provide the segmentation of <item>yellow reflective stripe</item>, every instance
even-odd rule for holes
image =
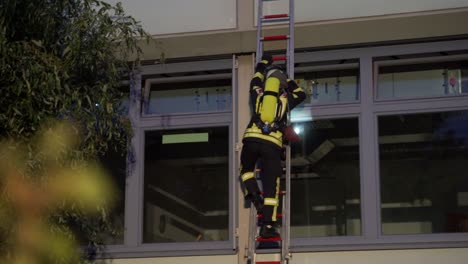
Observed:
[[[255,77],[259,77],[261,80],[262,82],[264,79],[264,75],[262,73],[258,72],[257,71],[254,75],[254,79]]]
[[[278,202],[279,205],[279,195],[280,181],[280,177],[277,177],[276,180],[276,185],[275,198]],[[277,221],[277,210],[278,206],[275,206],[273,210],[272,219],[272,221]]]
[[[262,89],[262,87],[258,86],[253,86],[253,88],[251,89],[255,90]]]
[[[252,126],[246,129],[246,133],[258,133],[264,135],[261,130],[262,129],[258,128],[256,124],[253,124]],[[264,136],[267,136],[272,137],[278,140],[282,141],[282,136],[283,134],[279,130],[275,132],[271,132],[267,135]]]
[[[292,91],[295,92],[303,91],[304,90],[300,87],[299,87],[294,90]]]
[[[272,198],[265,198],[264,201],[264,205],[274,206],[277,207],[279,203],[278,199]]]
[[[284,115],[286,111],[288,102],[287,97],[281,96],[279,97],[281,98],[279,98],[281,102],[281,112],[279,114],[278,118],[281,119]]]
[[[269,141],[281,147],[282,147],[282,141],[274,138],[270,136],[262,134],[256,133],[245,133],[244,136],[244,138],[250,138],[248,137],[256,138],[265,139],[263,140]]]
[[[242,181],[246,181],[252,178],[254,178],[254,172],[248,172],[244,173],[242,176],[241,174]]]

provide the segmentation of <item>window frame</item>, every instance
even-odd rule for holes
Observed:
[[[359,72],[359,63],[357,62],[341,63],[343,64],[331,63],[329,64],[325,61],[323,65],[309,66],[301,66],[298,62],[299,66],[295,66],[295,78],[297,81],[297,75],[304,73],[306,74],[310,72],[317,71],[321,71],[344,70],[350,70],[357,69]],[[316,107],[319,106],[340,106],[350,104],[359,104],[361,99],[360,96],[360,76],[359,73],[356,77],[357,79],[357,83],[356,92],[355,96],[357,96],[357,100],[349,101],[338,101],[326,102],[308,103],[304,102],[303,105],[306,106]],[[351,60],[357,60],[355,58]],[[300,62],[304,64],[304,61]]]
[[[130,76],[130,83],[129,115],[133,129],[133,138],[131,139],[130,150],[136,162],[127,161],[127,170],[125,212],[125,222],[124,245],[108,245],[101,257],[106,258],[110,256],[114,258],[174,256],[205,255],[216,255],[235,254],[236,244],[236,239],[235,235],[237,222],[235,210],[236,206],[236,193],[235,166],[236,162],[235,143],[236,98],[237,82],[237,70],[234,57],[229,59],[144,66]],[[229,174],[225,176],[229,178],[228,194],[229,198],[229,222],[228,226],[229,240],[223,241],[189,242],[159,243],[143,243],[144,175],[144,164],[145,132],[153,130],[194,128],[202,128],[205,127],[227,127],[229,132]],[[219,70],[220,69],[229,70],[231,73],[223,73],[221,78],[230,78],[232,82],[231,97],[232,105],[229,111],[202,113],[147,114],[145,114],[145,94],[149,94],[150,83],[156,81],[151,75],[160,74],[189,73],[199,71]],[[181,81],[199,80],[200,76],[186,77],[168,77],[167,81]],[[209,79],[210,74],[205,74],[202,78]],[[220,74],[213,74],[214,78],[219,78]],[[156,80],[164,82],[164,77]],[[149,85],[143,86],[143,81]]]
[[[230,220],[228,226],[229,237],[230,239],[226,241],[187,242],[155,243],[143,243],[143,232],[144,196],[144,171],[145,155],[144,151],[145,147],[145,134],[149,131],[161,131],[167,129],[181,129],[202,128],[223,127],[227,127],[228,131],[232,131],[231,121],[227,120],[223,122],[211,122],[197,123],[198,119],[195,119],[190,116],[186,116],[186,120],[182,120],[181,125],[172,125],[169,127],[164,127],[144,126],[141,131],[142,135],[141,134],[142,140],[141,149],[143,153],[141,160],[142,173],[141,178],[142,182],[139,193],[141,200],[138,207],[138,215],[140,219],[139,222],[141,227],[139,230],[139,245],[143,248],[147,248],[156,251],[172,251],[209,250],[215,251],[230,248],[233,231],[233,224]],[[231,195],[231,188],[229,188],[229,194],[229,216],[233,215],[231,206],[232,202]],[[232,164],[228,164],[229,173],[226,177],[233,178],[232,171]],[[229,161],[231,161],[233,153],[229,150]],[[229,140],[231,143],[232,137],[232,133],[229,133]],[[233,148],[231,144],[227,148],[231,150]]]
[[[382,208],[380,189],[381,189],[380,182],[380,146],[377,141],[377,160],[376,168],[379,173],[379,178],[378,176],[379,184],[378,186],[379,190],[378,202],[379,218],[379,227],[380,237],[393,243],[403,243],[407,242],[414,243],[424,242],[424,241],[432,243],[441,243],[449,245],[453,243],[462,242],[468,242],[468,232],[452,233],[440,233],[418,234],[390,234],[386,235],[382,234],[381,225],[383,224],[380,217]],[[447,108],[435,108],[429,109],[425,108],[425,104],[421,104],[424,109],[414,110],[409,112],[404,110],[398,111],[381,113],[376,115],[376,120],[377,132],[378,134],[378,121],[379,117],[404,115],[440,113],[458,111],[468,111],[468,104],[463,107],[459,106],[455,106]],[[379,136],[377,133],[377,140]]]
[[[468,96],[468,94],[450,95],[441,96],[415,97],[384,98],[378,98],[378,84],[379,70],[380,66],[403,66],[416,63],[418,64],[440,62],[447,62],[461,60],[468,60],[468,50],[466,54],[452,55],[440,56],[436,57],[434,56],[430,56],[419,58],[404,59],[400,59],[392,61],[388,60],[376,61],[374,63],[374,85],[375,89],[374,100],[377,102],[386,102],[406,100],[414,100],[431,99],[442,98],[464,97]],[[393,56],[397,56],[397,54]]]
[[[109,246],[106,250],[106,256],[119,257],[140,257],[237,254],[236,250],[241,246],[235,233],[238,224],[237,191],[237,176],[238,163],[236,154],[239,122],[237,115],[238,103],[237,71],[235,55],[232,60],[220,60],[145,66],[132,77],[129,110],[134,130],[131,152],[135,154],[137,163],[128,163],[129,174],[127,178],[124,245]],[[168,245],[141,244],[142,223],[141,212],[143,197],[143,169],[141,153],[144,146],[143,131],[161,128],[186,128],[192,125],[206,126],[224,123],[229,125],[230,135],[229,143],[230,153],[229,175],[230,179],[229,209],[230,213],[230,240],[220,245],[201,244],[197,245],[176,243]],[[388,100],[377,100],[376,71],[375,59],[379,57],[455,51],[467,51],[468,40],[453,40],[422,43],[390,45],[358,48],[340,49],[298,53],[295,58],[296,63],[322,62],[338,60],[359,59],[359,101],[344,103],[302,106],[294,111],[302,114],[294,117],[301,121],[353,117],[358,118],[359,130],[361,209],[361,236],[337,237],[300,238],[291,239],[291,252],[308,252],[350,250],[400,249],[461,247],[468,247],[468,233],[452,233],[409,235],[381,235],[379,159],[378,138],[378,117],[386,115],[425,113],[443,111],[468,110],[468,96],[452,96],[432,98],[423,98]],[[170,115],[141,115],[142,76],[150,76],[156,74],[189,72],[197,70],[216,70],[232,68],[232,112],[201,113],[186,113]]]
[[[457,51],[467,51],[468,40],[459,40],[400,45],[392,45],[376,47],[321,51],[297,54],[295,63],[308,62],[320,62],[340,59],[344,60],[358,58],[359,62],[360,93],[359,102],[347,104],[331,105],[317,105],[302,108],[302,120],[312,119],[317,120],[321,119],[350,117],[357,116],[359,120],[359,126],[361,197],[361,209],[362,229],[361,236],[339,237],[299,238],[291,239],[291,252],[304,252],[352,250],[393,249],[426,248],[455,247],[468,247],[468,233],[453,233],[402,235],[382,235],[381,230],[379,159],[378,138],[378,116],[388,115],[463,110],[468,110],[468,96],[461,95],[430,98],[418,98],[390,100],[377,100],[376,69],[375,59],[380,57],[398,55],[408,55],[426,53]],[[417,61],[424,61],[431,58],[422,58]]]

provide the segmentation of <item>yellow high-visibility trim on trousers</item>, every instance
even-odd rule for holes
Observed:
[[[265,198],[264,201],[264,205],[273,206],[277,207],[279,203],[278,199],[274,198]]]
[[[244,182],[252,178],[254,178],[254,172],[247,172],[241,175],[241,177],[242,181]]]

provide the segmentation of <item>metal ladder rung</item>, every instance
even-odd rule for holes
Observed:
[[[262,23],[271,23],[282,22],[289,21],[289,15],[287,14],[275,14],[271,15],[267,15],[263,16],[262,21]]]
[[[257,218],[263,218],[263,214],[257,214]],[[278,218],[282,218],[283,216],[283,214],[279,213],[277,215]]]
[[[262,169],[261,168],[256,168],[254,169],[254,172],[262,172]],[[282,169],[284,173],[284,171],[286,171],[286,168],[284,167]],[[286,58],[284,58],[286,60],[287,59],[287,56],[280,56],[280,57],[286,57]],[[280,60],[283,59],[283,58],[281,58],[276,60]],[[273,60],[275,60],[273,56]]]
[[[264,19],[268,19],[281,18],[289,18],[289,15],[287,14],[273,14],[271,15],[267,15],[263,16]]]
[[[282,262],[278,261],[258,261],[254,263],[258,264],[279,264]]]
[[[281,195],[285,195],[286,193],[286,191],[282,190],[280,190],[278,194]],[[264,195],[264,192],[262,191],[259,193],[262,195]]]
[[[282,238],[281,237],[277,237],[267,238],[258,237],[257,236],[256,241],[261,242],[277,241],[282,241]]]
[[[274,61],[285,61],[287,60],[287,56],[286,55],[283,55],[279,56],[275,56],[271,59]]]
[[[289,18],[273,18],[271,19],[262,19],[262,23],[271,23],[284,22],[289,21]]]
[[[275,35],[271,36],[267,36],[261,37],[261,41],[270,41],[285,40],[289,39],[289,35]]]

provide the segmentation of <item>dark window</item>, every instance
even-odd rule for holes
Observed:
[[[424,234],[431,233],[468,232],[468,176],[466,171],[468,156],[468,111],[456,111],[452,112],[383,116],[379,117],[379,138],[382,228],[383,234]]]
[[[205,128],[149,131],[145,133],[144,223],[143,243],[181,242],[212,241],[229,240],[229,156],[228,152],[229,132],[227,127],[215,127],[213,128]]]
[[[358,118],[348,118],[346,119],[331,119],[297,123],[292,124],[303,140],[292,145],[291,150],[291,233],[292,237],[344,236],[359,235],[361,231],[360,186]]]

